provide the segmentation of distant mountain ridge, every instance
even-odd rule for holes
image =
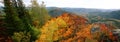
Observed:
[[[60,9],[65,11],[78,13],[84,13],[97,12],[109,12],[117,10],[118,9],[99,9],[87,8],[64,8],[52,7],[47,7],[48,10],[56,9]]]
[[[120,11],[119,13],[120,9],[100,9],[86,8],[66,8],[52,7],[46,7],[48,11],[48,12],[52,17],[56,17],[61,15],[62,14],[66,12],[75,13],[79,15],[83,14],[81,15],[86,14],[89,16],[100,16],[106,18],[111,18],[120,19],[119,15],[120,17]],[[3,7],[0,7],[0,15],[3,14],[5,13],[1,10],[3,10]],[[27,9],[30,9],[30,7],[27,7]]]
[[[49,14],[54,17],[55,16],[56,17],[60,15],[65,12],[69,12],[78,14],[79,15],[83,14],[81,15],[86,14],[87,14],[87,15],[92,17],[93,16],[100,16],[106,18],[111,18],[120,19],[119,14],[120,16],[119,12],[120,14],[119,10],[120,12],[120,9],[99,9],[85,8],[65,8],[51,7],[47,7]]]

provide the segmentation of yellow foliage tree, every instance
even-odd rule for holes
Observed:
[[[56,31],[60,28],[58,27],[66,27],[67,26],[65,22],[64,23],[63,19],[59,18],[55,18],[49,21],[40,29],[41,33],[41,34],[38,40],[35,41],[38,42],[53,42],[53,36],[55,35],[53,35],[55,31]]]

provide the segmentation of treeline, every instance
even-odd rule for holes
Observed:
[[[31,0],[31,4],[32,2],[31,7],[33,7],[29,9],[31,10],[28,10],[26,9],[24,3],[23,5],[23,0],[3,0],[4,7],[4,11],[6,15],[5,16],[5,20],[4,18],[5,24],[3,24],[7,27],[6,28],[7,33],[6,33],[11,39],[12,37],[13,42],[34,42],[37,38],[40,33],[39,30],[44,24],[44,23],[50,19],[50,16],[49,16],[44,4],[44,3],[43,1],[41,5],[40,6],[37,2],[37,0]]]

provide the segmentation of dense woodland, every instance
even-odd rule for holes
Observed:
[[[0,42],[120,42],[120,33],[114,33],[115,31],[113,30],[118,29],[120,29],[120,16],[119,18],[120,13],[119,10],[113,11],[114,10],[108,12],[108,11],[102,13],[97,11],[97,13],[95,12],[88,12],[89,14],[84,14],[83,16],[83,13],[88,13],[86,12],[88,11],[81,12],[78,10],[76,10],[80,12],[76,13],[78,12],[72,12],[68,9],[62,8],[64,9],[58,8],[46,8],[46,7],[43,1],[41,4],[38,4],[37,0],[31,0],[31,5],[28,6],[30,7],[25,7],[23,0],[2,0],[1,2],[3,3],[4,7],[3,6],[1,10],[0,8]],[[109,17],[104,17],[107,16]],[[70,11],[67,11],[68,10]],[[104,14],[106,15],[103,15]],[[114,17],[115,16],[117,17]]]

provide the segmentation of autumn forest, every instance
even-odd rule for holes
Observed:
[[[30,5],[26,7],[23,0],[2,0],[1,2],[4,6],[0,8],[0,42],[120,42],[120,10],[103,10],[91,9],[73,8],[66,8],[50,7],[46,7],[46,3],[45,5],[43,1],[40,5],[37,1],[38,0],[31,0],[31,4]],[[105,12],[102,12],[103,11]]]

